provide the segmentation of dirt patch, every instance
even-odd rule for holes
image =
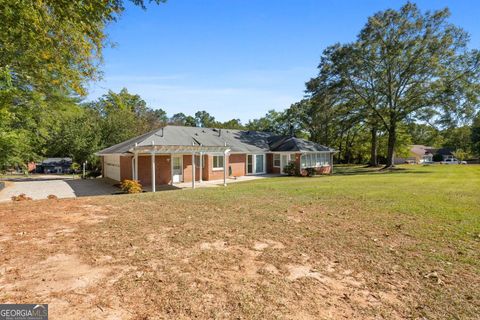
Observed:
[[[284,249],[285,247],[281,242],[270,240],[265,240],[261,242],[259,241],[254,243],[253,248],[253,249],[258,251],[262,251],[268,248],[275,249]]]
[[[206,242],[200,243],[199,247],[200,247],[201,250],[226,250],[227,248],[227,244],[225,241],[217,240],[219,241],[211,242]]]
[[[452,230],[471,222],[467,216],[447,222],[430,214],[427,218],[410,212],[390,211],[393,202],[364,194],[366,184],[358,186],[358,197],[354,197],[356,189],[345,192],[345,185],[336,196],[328,177],[302,180],[287,178],[280,184],[259,183],[258,188],[238,184],[222,190],[199,189],[189,192],[171,192],[91,199],[36,201],[0,206],[1,300],[17,302],[43,301],[49,303],[55,318],[160,319],[400,319],[474,318],[478,304],[478,242],[470,235],[459,242]],[[415,208],[424,214],[433,208]],[[383,192],[387,181],[375,192]],[[447,210],[452,204],[444,203],[443,209]],[[416,196],[409,194],[408,202]],[[423,196],[428,190],[417,193]]]
[[[4,290],[14,291],[29,290],[34,292],[40,297],[46,297],[60,293],[71,291],[78,291],[94,284],[104,277],[107,271],[106,268],[93,267],[81,262],[78,257],[62,253],[51,256],[46,259],[23,270],[17,270],[14,284],[13,282],[6,283],[0,281]]]

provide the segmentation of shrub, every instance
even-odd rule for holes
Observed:
[[[141,193],[142,191],[142,185],[136,180],[123,180],[120,186],[121,190],[125,193],[131,194],[136,193]]]
[[[25,201],[32,200],[32,198],[27,196],[25,196],[27,195],[23,193],[16,196],[12,196],[11,199],[13,201]]]
[[[287,175],[292,176],[296,175],[296,169],[295,162],[291,161],[284,167],[284,171]]]
[[[306,168],[307,174],[307,176],[311,177],[316,175],[317,173],[316,168]]]
[[[305,169],[301,169],[300,172],[300,176],[305,177],[309,176],[308,175],[308,171]]]
[[[77,162],[72,162],[71,166],[70,167],[70,171],[71,169],[72,173],[76,173],[79,172],[79,171],[81,168],[80,164],[76,163]]]
[[[47,196],[47,199],[53,200],[57,200],[59,198],[56,196],[51,194]]]

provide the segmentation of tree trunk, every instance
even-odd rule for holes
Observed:
[[[396,141],[396,124],[394,123],[392,124],[391,124],[389,129],[388,132],[388,142],[387,155],[386,164],[385,168],[390,168],[394,167],[394,152]]]
[[[374,167],[378,166],[378,158],[377,156],[378,144],[377,129],[374,125],[371,129],[371,153],[369,165],[370,166]]]

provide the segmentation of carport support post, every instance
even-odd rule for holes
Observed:
[[[155,178],[156,174],[155,169],[155,154],[156,153],[152,152],[151,157],[151,168],[152,174],[152,192],[156,192],[156,183]]]
[[[196,188],[195,187],[195,153],[192,153],[192,189]]]
[[[203,168],[203,153],[201,152],[200,151],[199,167],[200,172],[199,173],[199,180],[200,184],[202,182]]]
[[[226,178],[227,176],[227,172],[226,174],[227,170],[226,165],[227,161],[226,163],[227,152],[224,152],[223,162],[224,172],[224,186],[227,186]]]
[[[138,153],[136,150],[134,155],[135,161],[134,159],[135,163],[134,180],[138,180]]]
[[[331,167],[331,174],[335,173],[333,171],[334,166],[333,162],[334,154],[332,153],[330,153],[331,163],[330,161]]]

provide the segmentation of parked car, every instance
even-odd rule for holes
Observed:
[[[459,161],[458,159],[452,158],[448,158],[450,159],[446,159],[442,161],[441,160],[441,164],[467,164],[467,162],[465,161]]]

